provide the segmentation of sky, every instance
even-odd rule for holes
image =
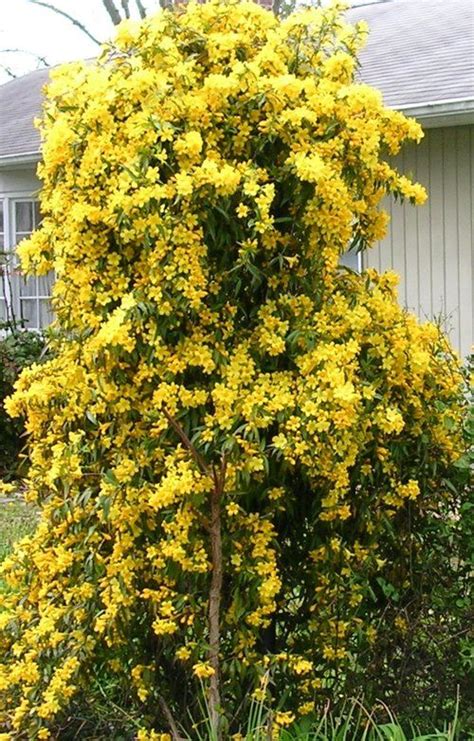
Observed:
[[[9,78],[3,66],[11,67],[16,75],[23,74],[39,66],[35,55],[44,56],[49,65],[94,56],[98,47],[81,31],[72,25],[68,20],[57,15],[45,8],[33,5],[26,0],[0,0],[0,82],[6,82]],[[89,27],[100,40],[106,40],[113,32],[112,24],[100,0],[48,0],[54,5],[75,17]],[[145,4],[148,9],[158,6],[158,0],[149,0]],[[5,53],[3,49],[19,49],[27,53]]]
[[[95,56],[98,48],[82,31],[75,27],[65,18],[59,16],[45,8],[33,5],[27,0],[0,0],[0,84],[11,79],[5,68],[11,69],[17,77],[40,66],[36,54],[45,58],[48,64],[52,65],[68,61]],[[100,0],[48,0],[51,4],[75,17],[85,25],[102,41],[106,41],[113,32],[112,24]],[[144,0],[144,4],[149,10],[158,7],[158,0]],[[5,52],[4,49],[18,49],[18,52]],[[358,4],[369,0],[356,0],[353,4]]]

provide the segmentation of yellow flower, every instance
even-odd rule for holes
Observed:
[[[232,502],[227,505],[226,506],[226,511],[229,516],[229,517],[233,517],[239,513],[239,506],[234,502]]]
[[[201,662],[193,665],[193,675],[201,679],[205,679],[210,677],[214,675],[215,671],[210,665],[210,664],[205,662]]]
[[[290,725],[294,722],[295,718],[294,713],[290,712],[285,712],[277,711],[274,716],[274,720],[277,725],[281,727],[285,727]]]
[[[249,211],[249,207],[247,205],[240,203],[236,210],[237,217],[244,218],[248,215]]]
[[[371,580],[389,558],[387,518],[422,495],[413,472],[429,468],[431,477],[419,515],[438,514],[449,493],[442,477],[462,450],[463,399],[460,366],[437,326],[420,323],[397,303],[395,275],[370,269],[359,275],[339,268],[339,257],[351,242],[366,250],[382,236],[387,224],[382,198],[392,195],[421,203],[425,191],[389,164],[404,142],[420,140],[420,125],[385,107],[380,93],[354,80],[357,54],[366,33],[341,20],[341,2],[300,10],[282,20],[253,2],[187,3],[117,28],[117,38],[97,63],[75,63],[53,71],[45,102],[41,180],[42,226],[17,249],[25,270],[40,275],[55,270],[54,306],[57,325],[50,338],[52,352],[23,371],[4,409],[25,421],[29,449],[28,498],[39,511],[39,526],[2,562],[0,600],[0,703],[3,722],[19,739],[31,735],[35,717],[56,728],[97,656],[145,702],[150,696],[171,696],[178,713],[182,694],[166,668],[187,661],[198,680],[211,678],[209,591],[217,579],[216,532],[221,534],[224,567],[220,627],[222,682],[239,705],[250,682],[263,702],[262,673],[273,678],[272,694],[283,697],[289,675],[303,715],[330,668],[344,678],[362,634],[375,643],[378,634],[362,620]],[[300,619],[285,626],[286,643],[276,655],[265,650],[261,635],[285,612]],[[290,725],[295,716],[285,705],[276,715],[276,726]],[[137,739],[165,741],[169,735],[141,728]],[[400,471],[406,443],[410,448],[410,471]],[[436,450],[437,470],[429,461]]]
[[[191,655],[191,651],[188,647],[184,646],[182,646],[177,649],[175,653],[176,657],[177,658],[183,661],[185,661],[189,659]]]

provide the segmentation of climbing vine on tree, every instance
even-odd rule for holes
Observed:
[[[134,693],[143,718],[139,739],[156,738],[188,722],[203,682],[216,735],[223,738],[239,726],[233,714],[254,695],[278,706],[275,728],[310,712],[344,681],[345,671],[376,638],[382,606],[373,588],[402,576],[400,594],[411,590],[410,566],[420,553],[412,526],[449,497],[449,469],[461,452],[462,382],[458,364],[440,331],[400,309],[396,299],[396,276],[370,270],[358,275],[337,265],[346,248],[365,250],[385,233],[387,217],[378,205],[386,193],[422,204],[424,189],[396,172],[387,160],[405,141],[421,139],[418,123],[384,107],[379,92],[354,81],[357,54],[367,32],[345,24],[340,5],[296,12],[283,21],[254,3],[229,1],[187,5],[138,22],[123,23],[97,62],[72,64],[53,72],[43,120],[42,226],[20,249],[25,271],[55,271],[56,335],[51,360],[25,370],[7,407],[12,415],[25,415],[31,450],[29,495],[42,509],[36,534],[21,543],[3,568],[9,591],[2,596],[0,689],[3,725],[15,737],[46,738],[101,668]]]

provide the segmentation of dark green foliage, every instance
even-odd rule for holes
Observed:
[[[474,729],[474,604],[472,592],[472,579],[474,572],[474,492],[472,477],[474,462],[474,410],[469,382],[470,368],[466,367],[468,407],[464,424],[466,454],[451,467],[444,482],[452,495],[437,513],[428,513],[423,522],[413,517],[407,530],[397,531],[397,541],[402,533],[411,540],[411,556],[404,564],[398,560],[397,572],[391,570],[389,560],[383,576],[374,585],[374,599],[379,616],[377,631],[378,640],[360,657],[358,665],[346,688],[347,692],[356,694],[364,687],[364,700],[370,704],[381,698],[405,723],[412,722],[427,731],[433,724],[440,725],[453,715],[459,695],[459,721],[463,729]],[[407,577],[410,581],[410,590],[404,592],[402,586]]]
[[[10,480],[22,474],[24,467],[24,458],[21,454],[25,444],[23,421],[16,419],[12,419],[6,414],[3,403],[6,397],[12,393],[14,384],[22,369],[34,362],[40,361],[45,351],[45,340],[41,333],[24,330],[16,326],[10,328],[0,324],[0,331],[4,335],[0,339],[0,479]]]

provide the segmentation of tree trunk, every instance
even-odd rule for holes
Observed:
[[[211,584],[209,598],[209,662],[214,672],[210,679],[209,704],[211,725],[216,739],[220,741],[222,737],[221,718],[220,673],[220,616],[223,575],[222,562],[221,506],[221,500],[224,486],[225,472],[225,465],[224,460],[220,476],[214,475],[215,483],[211,496],[211,526],[210,530],[212,571]]]

